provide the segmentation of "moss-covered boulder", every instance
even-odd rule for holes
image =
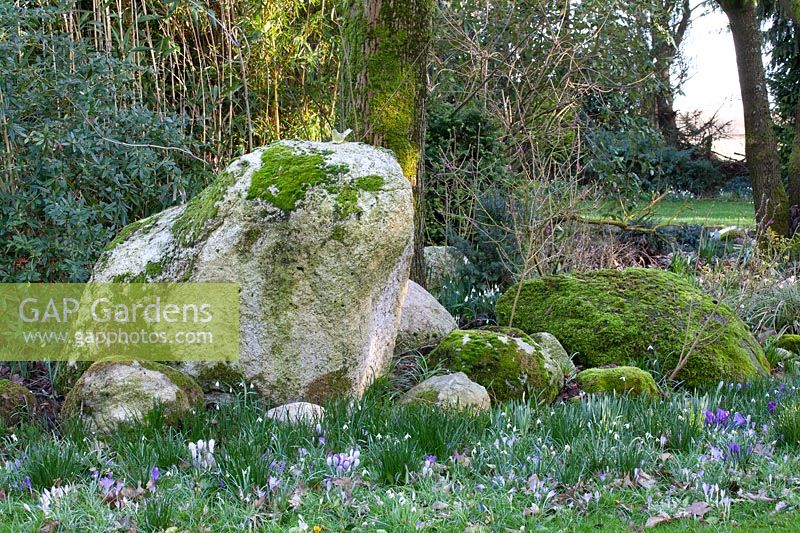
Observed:
[[[743,381],[761,375],[768,375],[769,365],[762,349],[745,324],[728,308],[694,287],[687,279],[676,274],[654,269],[631,268],[624,270],[599,270],[571,276],[544,277],[524,282],[509,289],[498,301],[496,308],[499,323],[519,328],[530,333],[545,331],[551,332],[582,367],[599,367],[611,365],[647,367],[656,364],[665,372],[675,368],[686,348],[695,345],[677,378],[689,387],[727,380]]]
[[[6,426],[16,424],[28,418],[35,412],[37,404],[35,397],[25,386],[6,379],[0,379],[0,420]]]
[[[174,368],[154,362],[100,361],[93,364],[86,370],[66,397],[61,412],[61,418],[79,417],[91,430],[101,433],[108,433],[119,425],[143,419],[158,405],[168,423],[176,422],[184,413],[194,408],[202,408],[204,403],[203,392],[194,380]]]
[[[411,187],[391,152],[358,143],[321,143],[283,140],[237,159],[212,184],[186,204],[165,211],[127,227],[111,242],[95,267],[93,281],[196,282],[228,282],[240,285],[240,360],[221,370],[217,364],[185,364],[182,369],[206,383],[244,380],[270,403],[279,404],[302,400],[318,403],[330,397],[361,393],[371,380],[385,372],[392,357],[412,251],[413,211]]]
[[[491,406],[491,400],[485,387],[472,381],[462,371],[451,374],[432,377],[416,385],[403,396],[400,403],[418,403],[437,406],[443,409],[472,409],[478,411],[488,410]]]
[[[521,339],[526,343],[535,347],[543,353],[546,361],[550,361],[555,369],[556,366],[565,379],[574,376],[576,368],[569,355],[555,336],[545,332],[528,334],[518,328],[506,326],[491,325],[480,328],[484,330],[498,332],[512,337]]]
[[[800,335],[794,334],[782,334],[775,342],[775,347],[784,349],[795,354],[800,355]]]
[[[485,387],[494,401],[498,402],[526,397],[535,397],[546,402],[552,402],[563,385],[563,376],[558,365],[548,357],[538,346],[527,343],[523,339],[497,332],[485,330],[456,330],[448,335],[428,357],[428,365],[440,365],[452,372],[463,372],[473,381]]]
[[[654,379],[650,373],[635,367],[613,367],[611,368],[594,368],[585,370],[577,374],[576,379],[582,391],[588,394],[621,394],[659,396],[659,389]]]

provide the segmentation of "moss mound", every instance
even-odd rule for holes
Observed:
[[[625,394],[658,396],[660,391],[650,373],[635,367],[614,367],[612,368],[594,368],[585,370],[576,375],[576,380],[583,391],[589,394]]]
[[[16,424],[32,415],[36,407],[36,401],[34,395],[24,386],[11,381],[7,379],[0,379],[0,418],[5,426]]]
[[[724,380],[744,381],[760,374],[767,375],[769,366],[761,347],[745,325],[731,310],[695,288],[688,280],[676,274],[654,269],[631,268],[623,271],[599,270],[571,276],[544,277],[524,282],[509,289],[498,301],[496,309],[499,323],[519,328],[529,333],[544,331],[552,333],[569,353],[574,353],[576,363],[588,367],[601,367],[610,365],[648,367],[658,365],[665,373],[675,368],[685,347],[696,343],[695,347],[677,378],[691,387]]]
[[[473,381],[485,387],[495,402],[525,397],[536,397],[543,401],[550,402],[554,400],[559,391],[558,376],[552,369],[558,367],[548,360],[539,348],[520,339],[503,333],[484,330],[457,330],[450,333],[428,357],[431,365],[440,364],[452,372],[463,372]]]
[[[797,355],[800,355],[800,335],[794,334],[784,334],[779,337],[775,343],[775,346],[789,351]]]

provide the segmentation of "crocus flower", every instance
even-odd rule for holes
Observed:
[[[747,424],[747,420],[741,413],[737,412],[734,415],[734,419],[733,419],[735,427],[739,427],[744,425]]]
[[[151,477],[153,484],[157,483],[160,473],[159,475],[159,470],[157,466],[152,468],[151,473]]]
[[[770,414],[774,414],[774,413],[776,409],[776,405],[777,405],[775,401],[769,401],[767,407],[768,409]]]
[[[725,424],[728,420],[729,416],[729,411],[723,410],[725,409],[718,408],[716,414],[717,423],[721,425]]]
[[[733,442],[729,442],[728,447],[729,452],[733,455],[737,455],[741,454],[741,448],[737,443]]]
[[[716,418],[713,412],[709,410],[706,410],[704,414],[705,418],[704,422],[706,426],[710,426],[715,424],[716,422]]]
[[[115,481],[112,477],[107,475],[102,478],[98,480],[98,485],[99,484],[104,494],[109,493],[115,483]]]

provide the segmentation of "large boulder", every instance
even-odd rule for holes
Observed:
[[[397,335],[394,353],[399,354],[423,346],[436,344],[453,330],[457,329],[458,325],[452,316],[434,297],[418,284],[409,279],[407,287],[407,293],[402,307],[400,325]]]
[[[423,251],[426,279],[426,285],[428,289],[436,293],[442,288],[444,284],[457,278],[464,266],[469,263],[468,259],[458,248],[451,246],[426,246]]]
[[[558,364],[547,356],[539,346],[526,341],[526,339],[488,330],[456,330],[448,335],[428,357],[429,366],[439,365],[453,372],[463,372],[472,380],[485,387],[495,402],[526,397],[535,397],[542,401],[549,402],[553,401],[564,383],[564,377]]]
[[[658,386],[650,373],[635,367],[614,367],[612,368],[593,368],[585,370],[577,374],[576,380],[584,393],[597,395],[610,394],[629,394],[635,396],[643,395],[648,396],[659,396]]]
[[[490,409],[491,401],[486,388],[472,381],[462,371],[451,374],[432,377],[416,385],[403,396],[400,403],[419,403],[438,406],[445,409],[472,409],[480,411]]]
[[[159,406],[167,422],[171,423],[180,419],[181,415],[196,407],[203,407],[203,393],[198,384],[175,368],[149,361],[100,361],[93,364],[86,370],[66,397],[60,415],[65,419],[77,417],[91,430],[101,433],[109,433],[119,425],[145,419],[152,410]]]
[[[551,332],[582,367],[599,367],[613,365],[651,368],[657,364],[664,373],[676,368],[682,354],[690,347],[695,346],[676,378],[690,387],[726,380],[743,381],[759,375],[768,375],[769,366],[762,349],[745,324],[728,308],[694,287],[687,279],[676,274],[654,269],[631,268],[622,271],[600,270],[569,276],[545,277],[527,281],[511,288],[499,299],[496,308],[500,324],[511,325],[530,333],[544,331]]]
[[[392,356],[409,269],[413,235],[413,209],[410,185],[391,152],[358,143],[278,142],[235,160],[211,185],[185,205],[175,207],[125,228],[98,260],[93,281],[146,281],[231,282],[240,284],[240,361],[233,363],[185,363],[183,368],[204,386],[245,381],[273,404],[304,400],[316,402],[335,396],[362,392],[371,380],[385,371]]]

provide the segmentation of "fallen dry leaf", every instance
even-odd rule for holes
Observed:
[[[696,501],[687,507],[686,510],[687,515],[698,518],[702,519],[705,514],[709,512],[711,508],[709,506],[706,502]]]
[[[774,501],[774,499],[766,495],[765,491],[762,488],[757,494],[747,493],[743,494],[743,498],[753,501],[769,502]]]
[[[668,523],[674,520],[669,514],[663,512],[651,517],[646,521],[644,528],[653,528],[661,524]]]

